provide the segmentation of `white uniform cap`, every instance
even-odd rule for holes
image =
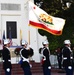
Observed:
[[[7,39],[5,39],[4,42],[4,44],[7,44],[11,42]]]
[[[71,44],[70,40],[66,40],[65,39],[64,44]]]
[[[23,45],[28,44],[27,41],[24,40],[23,39],[21,44]]]
[[[42,44],[49,44],[49,43],[46,39],[43,43],[42,41]]]

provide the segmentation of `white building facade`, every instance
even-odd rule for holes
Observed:
[[[11,27],[11,29],[15,32],[12,32],[16,34],[12,36],[15,36],[12,38],[13,44],[14,45],[20,45],[20,30],[22,30],[22,39],[24,39],[28,41],[31,46],[34,50],[34,54],[33,59],[35,62],[40,62],[40,57],[38,49],[39,51],[39,49],[42,45],[42,41],[46,39],[46,38],[42,36],[39,34],[37,29],[33,27],[29,26],[28,27],[29,22],[29,18],[28,11],[29,13],[28,8],[28,1],[30,0],[0,0],[0,39],[2,39],[3,35],[3,31],[5,31],[5,35],[6,37],[9,35],[7,35],[9,31],[8,32],[9,29],[7,28]]]

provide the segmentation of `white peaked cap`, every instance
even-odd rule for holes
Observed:
[[[26,40],[22,40],[22,44],[21,42],[22,45],[28,44]]]
[[[4,44],[7,44],[11,42],[7,39],[5,39],[4,42]]]
[[[64,44],[71,44],[70,40],[66,40],[65,39]]]
[[[43,43],[42,41],[42,44],[49,44],[49,43],[46,39]]]

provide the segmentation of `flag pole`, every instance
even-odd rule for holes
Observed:
[[[27,26],[29,26],[28,35],[28,42],[30,46],[30,25]]]
[[[20,28],[20,44],[21,46],[22,36],[22,30]]]
[[[30,27],[29,18],[29,14],[28,16],[28,43],[30,46]],[[29,13],[29,1],[26,3],[28,3],[27,7],[28,5],[28,15]]]
[[[29,15],[28,18],[28,42],[30,46],[30,26],[29,19]],[[32,1],[34,4],[34,0],[28,0],[28,15],[29,13],[29,1]]]

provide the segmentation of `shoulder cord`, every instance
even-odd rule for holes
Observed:
[[[22,57],[24,62],[25,61],[29,62],[29,59],[24,57],[23,57],[21,53],[23,49],[21,49],[20,53],[21,59]]]

